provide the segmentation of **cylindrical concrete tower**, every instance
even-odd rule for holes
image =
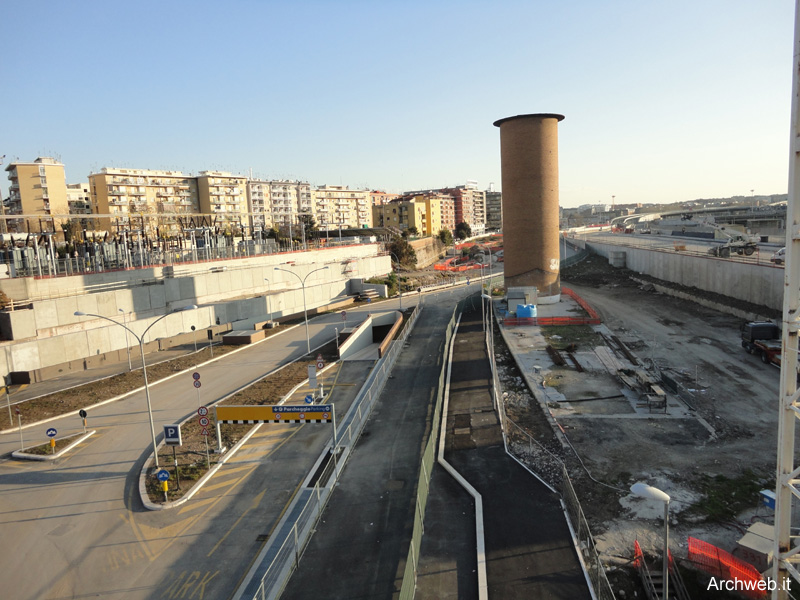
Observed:
[[[494,125],[500,127],[505,284],[510,310],[514,310],[510,299],[524,296],[540,304],[557,303],[560,298],[559,251],[559,199],[557,126],[564,116],[557,114],[528,114],[497,120]]]

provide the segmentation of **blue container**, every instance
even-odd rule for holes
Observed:
[[[518,318],[536,318],[537,314],[537,309],[535,305],[530,304],[526,305],[517,305],[516,314]]]

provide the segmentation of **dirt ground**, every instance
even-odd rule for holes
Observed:
[[[637,499],[629,491],[630,485],[641,480],[670,494],[671,550],[676,557],[686,557],[687,536],[697,537],[731,552],[752,521],[772,523],[770,511],[759,504],[758,489],[774,487],[777,433],[779,371],[743,351],[739,335],[740,319],[653,291],[631,280],[631,271],[610,267],[602,257],[593,257],[562,273],[562,283],[574,290],[600,314],[603,325],[593,328],[607,337],[617,336],[650,372],[660,372],[682,385],[688,404],[671,394],[668,401],[669,416],[641,414],[636,395],[598,362],[594,348],[608,344],[560,327],[556,338],[561,345],[576,342],[575,356],[587,369],[579,374],[572,364],[556,368],[542,351],[539,395],[548,389],[546,408],[574,450],[558,442],[540,403],[530,396],[512,365],[501,366],[504,386],[509,391],[509,417],[529,430],[549,451],[565,461],[602,555],[607,565],[627,565],[632,557],[633,540],[638,539],[646,552],[658,557],[663,539],[663,504]],[[525,449],[548,475],[556,469],[555,462],[533,444]],[[767,309],[716,296],[715,301],[762,314],[771,314]],[[563,401],[549,401],[551,394],[562,394]],[[617,359],[633,368],[618,351]],[[710,296],[694,289],[696,295]]]

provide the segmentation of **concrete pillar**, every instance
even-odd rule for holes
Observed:
[[[559,206],[557,125],[565,116],[557,114],[529,114],[500,119],[493,124],[500,128],[505,285],[508,298],[525,295],[532,301],[540,304],[557,303],[560,298],[559,248]],[[509,305],[509,311],[517,307]]]

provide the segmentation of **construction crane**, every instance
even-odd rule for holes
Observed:
[[[709,255],[725,258],[729,257],[733,253],[750,256],[757,250],[760,237],[756,235],[750,235],[738,232],[739,231],[730,232],[723,226],[710,222],[705,222],[705,224],[713,228],[720,233],[723,237],[727,238],[723,244],[711,247],[708,251]]]

